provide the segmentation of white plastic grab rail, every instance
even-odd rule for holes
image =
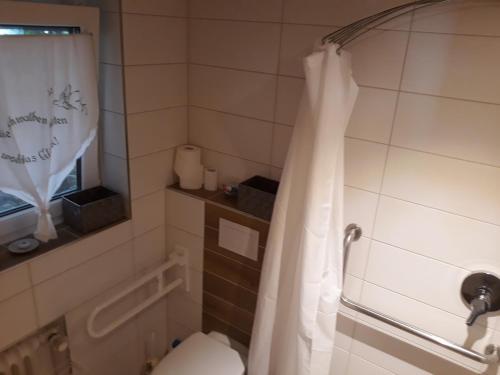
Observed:
[[[187,258],[187,249],[176,246],[174,253],[170,255],[170,260],[136,281],[131,285],[105,302],[97,306],[90,315],[87,321],[87,331],[91,338],[100,338],[107,335],[134,317],[182,284],[184,282],[186,291],[189,291],[189,270]],[[152,281],[156,279],[156,292],[141,303],[101,329],[95,329],[95,323],[96,319],[100,313],[108,308],[128,295]],[[184,279],[178,278],[167,284],[165,284],[164,272],[177,265],[184,267]]]

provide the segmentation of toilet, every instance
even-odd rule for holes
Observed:
[[[209,374],[226,375],[244,375],[245,371],[245,367],[242,359],[237,351],[230,347],[229,340],[226,336],[216,332],[212,332],[207,335],[200,332],[196,332],[186,339],[161,360],[152,373],[152,375],[205,375]]]

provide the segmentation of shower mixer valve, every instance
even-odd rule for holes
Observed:
[[[489,312],[500,310],[500,279],[494,274],[483,272],[478,272],[471,274],[465,278],[462,284],[461,292],[463,299],[471,308],[471,312],[466,322],[467,326],[472,326],[478,317]]]

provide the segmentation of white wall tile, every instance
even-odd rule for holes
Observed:
[[[128,160],[111,154],[102,152],[100,161],[102,185],[122,195],[126,201],[128,201],[129,195]]]
[[[268,122],[246,118],[200,108],[191,107],[189,111],[189,143],[213,150],[261,163],[269,164],[271,160],[271,147],[273,124]]]
[[[190,67],[190,77],[189,81],[190,89],[190,104],[197,106],[264,120],[272,121],[274,116],[274,100],[277,80],[276,77],[266,74],[239,71],[217,68],[198,66],[194,65]]]
[[[349,365],[347,375],[360,375],[364,374],[377,375],[390,375],[394,373],[365,360],[355,355],[351,355],[349,362]]]
[[[267,165],[245,160],[221,153],[208,150],[203,150],[202,160],[204,165],[211,168],[216,168],[218,171],[218,182],[220,187],[223,184],[238,183],[255,175],[260,175],[264,177],[268,177],[270,173],[270,167]]]
[[[163,189],[159,191],[149,195],[136,199],[132,201],[132,212],[133,214],[132,219],[134,235],[137,236],[155,228],[164,225],[165,221],[165,193]]]
[[[330,374],[333,375],[346,375],[349,359],[349,352],[339,348],[340,347],[334,347],[333,352],[332,363],[334,364],[332,367]]]
[[[483,0],[473,2],[467,1],[460,1],[440,4],[419,10],[415,14],[412,27],[412,30],[416,31],[457,34],[478,35],[500,36],[500,25],[498,21],[500,18],[500,8],[499,4],[491,1]]]
[[[410,40],[402,87],[406,91],[480,101],[492,103],[500,103],[500,93],[498,89],[500,82],[500,76],[497,71],[500,63],[500,38],[465,36],[422,33],[413,33]]]
[[[426,256],[473,271],[481,269],[500,274],[500,260],[498,254],[498,243],[500,243],[500,227],[415,204],[392,198],[381,196],[373,237],[378,240]]]
[[[132,221],[127,221],[94,234],[47,253],[34,259],[30,263],[31,275],[34,285],[62,273],[83,263],[102,254],[107,251],[132,239]]]
[[[277,123],[289,125],[295,125],[296,118],[302,95],[304,84],[304,79],[280,76],[278,78],[278,85],[275,120]]]
[[[119,13],[105,12],[101,12],[100,15],[101,18],[100,23],[101,27],[100,34],[100,41],[99,45],[100,49],[99,56],[101,62],[118,65],[122,63],[121,44],[121,32],[120,17]]]
[[[34,332],[37,328],[37,319],[32,290],[26,290],[26,291],[0,303],[0,330],[2,333],[0,336],[0,350],[1,350],[27,335]]]
[[[374,192],[379,192],[381,184],[387,150],[387,146],[381,144],[346,138],[345,141],[345,184],[354,187]]]
[[[370,241],[367,237],[361,237],[359,240],[351,245],[346,271],[349,274],[358,278],[364,278],[369,255]]]
[[[178,245],[188,250],[188,257],[189,267],[200,272],[203,272],[203,261],[204,241],[203,237],[186,232],[171,225],[167,225],[166,230],[166,249],[168,254],[175,251],[175,246]]]
[[[304,77],[303,63],[303,59],[311,53],[322,36],[332,31],[332,28],[329,27],[283,24],[282,37],[280,53],[279,73],[283,75],[299,77]]]
[[[185,64],[170,64],[163,65],[129,66],[125,68],[125,81],[127,93],[126,99],[127,107],[127,113],[134,113],[164,109],[177,106],[183,106],[187,104],[187,69]]]
[[[469,273],[468,271],[379,242],[373,240],[370,252],[370,256],[366,272],[366,280],[377,285],[441,309],[462,317],[468,317],[469,310],[461,300],[459,291],[463,280]]]
[[[177,228],[198,236],[203,237],[204,235],[205,207],[204,201],[170,189],[166,189],[166,223]]]
[[[156,266],[166,259],[166,253],[165,228],[161,226],[133,239],[134,251],[135,271],[140,272],[153,266]]]
[[[345,48],[352,53],[353,76],[356,82],[360,85],[390,89],[398,89],[400,84],[408,38],[408,32],[390,31],[372,31],[367,33]]]
[[[187,134],[188,130],[187,117],[187,107],[178,107],[168,109],[128,115],[128,137],[129,157],[133,158],[146,155],[155,152],[167,150],[178,145],[187,143]]]
[[[170,149],[143,156],[130,160],[129,167],[131,194],[131,198],[133,199],[159,191],[174,183],[176,178],[173,169],[175,149]]]
[[[246,0],[213,0],[209,2],[202,0],[191,0],[189,3],[191,17],[225,19],[259,21],[270,21],[277,22],[281,20],[281,5],[283,0],[256,0],[249,2]]]
[[[42,325],[47,324],[80,304],[84,301],[91,298],[100,292],[115,285],[119,282],[133,275],[134,270],[132,253],[133,249],[132,242],[128,242],[113,249],[106,253],[64,273],[35,286],[34,291],[40,323]]]
[[[271,164],[276,167],[284,167],[287,155],[293,132],[293,128],[292,127],[276,124],[274,126],[273,136],[272,157]]]
[[[190,20],[189,46],[191,63],[202,64],[269,73],[276,73],[278,65],[280,34],[280,24],[210,20]]]
[[[127,13],[149,14],[154,15],[174,16],[183,17],[187,16],[187,2],[184,0],[122,0],[122,12]]]
[[[402,93],[399,100],[398,109],[391,143],[395,145],[409,148],[493,165],[500,166],[500,106],[459,100],[412,94]]]
[[[284,13],[284,22],[304,24],[314,24],[344,26],[360,19],[374,14],[386,9],[405,3],[405,0],[380,0],[376,1],[356,0],[352,0],[347,4],[341,0],[289,0],[285,2]],[[409,28],[410,16],[404,16],[397,21],[388,25],[384,25],[385,28]]]
[[[168,350],[168,342],[167,321],[166,317],[167,313],[167,302],[166,298],[163,298],[138,316],[137,323],[139,331],[139,343],[142,344],[140,349],[141,357],[141,364],[145,363],[146,359],[146,345],[151,342],[151,335],[154,335],[152,346],[153,355],[154,355],[158,358],[162,358]]]
[[[361,87],[359,93],[349,124],[346,130],[346,135],[350,137],[358,138],[376,142],[384,143],[388,144],[390,138],[394,113],[396,106],[397,96],[397,92],[395,91]]]
[[[172,320],[194,331],[201,331],[202,327],[202,305],[188,298],[186,294],[177,293],[173,293],[167,297],[167,319]]]
[[[108,64],[100,64],[100,72],[99,79],[100,83],[99,88],[99,96],[101,109],[119,113],[124,113],[123,84],[123,72],[121,66]]]
[[[362,229],[364,236],[371,237],[373,225],[374,225],[378,199],[378,195],[367,191],[346,186],[344,189],[344,221],[345,225],[352,223],[358,224]]]
[[[31,281],[27,264],[22,264],[22,265],[5,270],[0,273],[0,301],[4,300],[13,296],[31,287]]]
[[[387,195],[470,217],[496,224],[500,224],[500,197],[496,188],[500,183],[500,170],[496,168],[438,156],[396,148],[390,148],[383,188],[383,193]]]
[[[123,14],[124,65],[129,65],[152,64],[177,63],[184,63],[187,59],[187,23],[186,19],[178,18],[154,16],[131,14]]]

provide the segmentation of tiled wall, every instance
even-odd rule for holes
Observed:
[[[346,222],[356,222],[363,227],[364,237],[352,249],[347,289],[351,296],[374,308],[459,343],[482,351],[489,342],[500,343],[500,328],[496,314],[483,317],[469,330],[464,324],[469,311],[460,299],[459,289],[462,280],[470,271],[486,269],[500,274],[500,196],[498,192],[500,157],[500,6],[490,1],[455,1],[450,5],[438,6],[404,17],[380,30],[370,32],[348,48],[353,55],[353,71],[361,91],[346,137]],[[303,82],[301,61],[317,39],[338,26],[405,1],[270,0],[265,1],[191,0],[189,36],[189,141],[203,146],[205,163],[220,170],[223,182],[239,180],[254,174],[277,177],[283,165]],[[399,374],[404,375],[469,373],[461,367],[479,368],[474,363],[410,336],[344,310],[351,318],[339,319],[335,374]],[[374,326],[383,328],[384,333],[374,330]]]
[[[156,346],[157,354],[162,354],[167,346],[166,301],[162,300],[151,308],[104,339],[94,340],[87,335],[85,325],[90,311],[99,303],[166,258],[165,199],[164,187],[173,181],[172,166],[173,148],[187,140],[187,112],[186,29],[187,2],[183,0],[160,1],[150,0],[124,0],[88,1],[68,0],[63,3],[97,5],[101,6],[101,84],[101,97],[104,157],[103,164],[104,183],[117,188],[130,186],[132,219],[114,227],[52,251],[29,262],[0,274],[0,350],[59,316],[66,316],[73,359],[77,364],[76,373],[92,375],[137,375],[144,362],[146,339],[153,330],[157,333]],[[108,313],[104,319],[108,322],[143,295],[144,291],[140,291]],[[126,164],[130,164],[130,172],[128,177]]]

